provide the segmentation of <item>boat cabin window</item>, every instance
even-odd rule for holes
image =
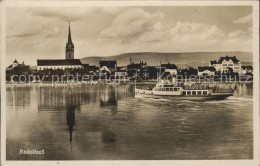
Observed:
[[[187,91],[187,95],[191,95],[191,91]]]
[[[197,95],[202,95],[202,93],[203,92],[199,91],[198,90]]]
[[[196,95],[196,91],[192,91],[192,95]]]
[[[203,91],[203,95],[207,95],[207,91]]]

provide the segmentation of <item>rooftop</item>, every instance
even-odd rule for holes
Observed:
[[[115,67],[115,66],[117,63],[117,61],[111,60],[113,61],[107,60],[109,61],[100,60],[99,65],[100,63],[101,68],[103,66],[111,67]]]
[[[63,66],[70,65],[82,65],[81,61],[78,59],[43,59],[45,60],[38,59],[37,62],[37,66],[56,66],[65,65]]]
[[[17,63],[19,62],[15,59],[13,63]]]
[[[252,70],[254,68],[251,66],[244,66],[240,67],[244,70],[247,69]]]
[[[228,56],[224,57],[220,57],[220,60],[219,58],[218,63],[221,64],[224,60],[228,61],[231,60],[235,63],[238,63],[239,61],[235,56],[231,57]]]
[[[175,64],[171,64],[170,63],[166,64],[161,64],[161,67],[168,69],[177,69],[177,66]]]
[[[215,61],[210,61],[210,65],[218,64],[217,63],[216,59]]]
[[[213,67],[203,66],[199,66],[198,69],[199,72],[204,72],[202,71],[208,70],[213,72],[217,70]]]

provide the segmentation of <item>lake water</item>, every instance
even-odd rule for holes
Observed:
[[[57,87],[45,86],[10,86],[6,87],[7,93],[7,160],[111,160],[147,160],[151,159],[158,160],[169,159],[173,160],[182,159],[253,159],[253,93],[252,84],[240,84],[234,96],[220,101],[195,101],[154,99],[134,98],[134,88],[130,85],[94,85]],[[35,149],[39,150],[44,149],[45,155],[19,155],[19,149]]]

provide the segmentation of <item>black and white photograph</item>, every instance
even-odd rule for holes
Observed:
[[[5,162],[36,161],[55,161],[53,165],[58,165],[64,161],[106,161],[123,160],[127,161],[178,160],[184,161],[195,160],[255,161],[259,150],[258,143],[255,139],[256,133],[255,119],[259,119],[259,105],[256,100],[259,99],[259,80],[259,56],[254,40],[259,37],[259,32],[255,25],[259,19],[257,1],[241,4],[211,4],[207,5],[197,2],[174,5],[141,3],[108,3],[104,6],[100,3],[88,5],[84,3],[75,5],[12,5],[5,7],[4,20],[4,53],[2,57],[1,64],[5,70],[1,75],[2,87],[2,127],[2,158]]]

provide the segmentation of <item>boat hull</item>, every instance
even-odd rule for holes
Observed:
[[[162,98],[167,99],[173,99],[190,100],[223,100],[230,96],[233,96],[233,93],[212,93],[208,95],[167,95],[165,94],[161,95],[155,94],[151,91],[147,90],[137,90],[135,94],[135,97],[151,98],[158,99]]]
[[[161,98],[168,99],[172,99],[189,100],[202,100],[200,101],[207,100],[223,100],[230,96],[233,96],[230,94],[215,95],[201,96],[183,96],[185,95],[181,96],[165,96],[167,95],[161,96],[157,95],[141,94],[136,94],[135,98],[136,97],[140,97],[149,98],[159,99]]]

